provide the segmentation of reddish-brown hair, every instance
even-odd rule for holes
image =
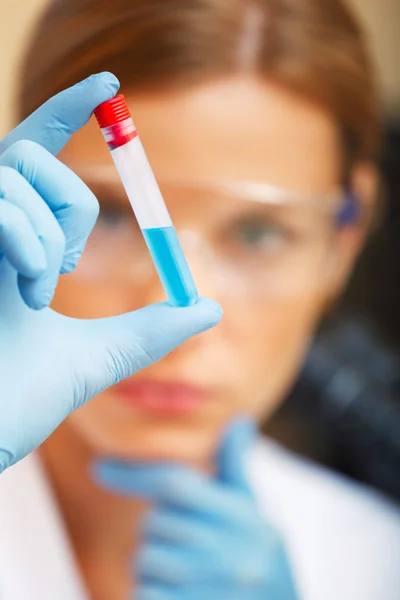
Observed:
[[[361,159],[375,160],[378,154],[379,142],[379,113],[373,72],[363,33],[356,19],[343,0],[55,0],[45,12],[39,22],[23,62],[19,101],[21,116],[25,116],[56,92],[97,71],[110,70],[118,76],[124,88],[140,89],[193,84],[204,80],[232,75],[240,70],[246,70],[282,84],[326,108],[335,117],[343,135],[345,155],[348,166]]]

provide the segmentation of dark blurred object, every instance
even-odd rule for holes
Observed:
[[[288,400],[287,407],[294,418],[296,414],[303,420],[306,413],[309,424],[323,436],[331,451],[334,466],[354,477],[375,486],[400,500],[400,356],[386,347],[367,322],[341,316],[329,323],[320,334],[310,350],[300,379]]]
[[[376,327],[393,346],[400,349],[400,121],[389,123],[385,132],[382,163],[382,171],[385,184],[385,202],[383,220],[377,232],[372,235],[367,247],[356,269],[354,276],[344,299],[344,305],[348,308],[366,315],[372,319]]]

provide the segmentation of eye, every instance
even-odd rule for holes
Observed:
[[[245,249],[252,252],[269,252],[279,250],[286,242],[288,237],[287,233],[283,228],[264,218],[259,218],[253,217],[251,218],[243,218],[231,226],[229,236],[232,243]]]

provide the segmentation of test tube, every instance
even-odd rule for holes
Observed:
[[[143,235],[169,302],[174,306],[191,306],[198,300],[198,292],[165,203],[137,132],[124,96],[120,94],[96,107],[94,113],[105,139]]]

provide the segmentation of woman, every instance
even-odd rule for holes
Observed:
[[[225,309],[221,326],[192,340],[144,372],[108,390],[69,417],[41,448],[39,455],[22,463],[5,474],[9,506],[21,487],[34,497],[18,508],[18,522],[28,512],[20,542],[37,570],[30,580],[31,598],[44,597],[43,569],[52,574],[57,598],[65,581],[76,581],[76,598],[110,599],[275,598],[279,600],[299,596],[306,599],[393,600],[399,596],[400,520],[398,511],[370,492],[285,452],[273,443],[260,440],[252,446],[247,469],[241,464],[250,428],[240,420],[225,433],[228,423],[244,416],[262,421],[280,405],[298,370],[315,326],[344,286],[365,237],[377,185],[378,121],[374,82],[362,34],[353,16],[340,0],[197,0],[192,2],[156,0],[58,0],[43,15],[25,59],[21,90],[21,116],[26,116],[50,96],[91,73],[106,69],[117,75],[202,294],[215,298]],[[85,318],[109,316],[164,299],[97,125],[93,121],[75,136],[59,157],[89,185],[100,201],[101,214],[77,270],[61,279],[53,305],[62,314]],[[283,538],[289,565],[275,531]],[[40,534],[41,545],[33,538],[35,527]],[[11,530],[18,549],[17,531]]]

